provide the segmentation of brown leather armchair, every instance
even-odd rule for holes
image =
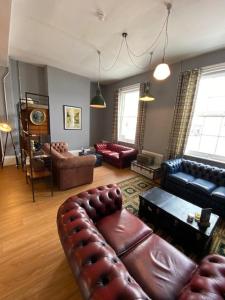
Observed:
[[[75,156],[68,151],[68,144],[64,142],[53,142],[50,147],[49,143],[44,144],[44,150],[49,154],[51,150],[53,165],[53,176],[56,183],[60,190],[64,190],[85,184],[91,183],[93,180],[93,175],[96,158],[94,155],[82,156]]]

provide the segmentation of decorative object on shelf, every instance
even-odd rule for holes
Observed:
[[[46,113],[40,109],[35,109],[31,111],[30,116],[30,120],[33,124],[38,125],[42,125],[46,120]]]
[[[212,212],[212,208],[203,208],[201,212],[201,216],[200,218],[199,225],[202,227],[208,227],[210,224],[210,217]]]
[[[82,128],[82,109],[79,107],[63,105],[64,111],[64,129],[67,130],[81,130]]]
[[[101,53],[98,49],[97,54],[98,52],[99,64],[99,76],[97,90],[96,89],[96,94],[91,100],[90,107],[95,108],[106,108],[106,104],[105,100],[102,95],[100,85],[100,80],[101,74],[100,70],[101,66]]]
[[[158,64],[157,67],[156,67],[153,75],[155,79],[159,80],[163,80],[169,77],[170,73],[170,69],[168,65],[168,64],[165,63],[166,49],[168,45],[168,26],[169,18],[172,6],[172,4],[170,3],[165,3],[167,10],[166,26],[165,31],[165,37],[163,53],[162,63]]]
[[[8,122],[4,122],[0,123],[0,130],[1,132],[6,133],[5,143],[3,157],[2,155],[2,160],[1,164],[3,169],[4,163],[6,152],[8,139],[8,135],[10,135],[11,141],[14,151],[15,158],[16,160],[16,165],[18,169],[19,164],[18,155],[17,157],[16,149],[12,134],[12,128]]]
[[[145,82],[144,85],[144,89],[143,93],[140,98],[141,101],[153,101],[155,100],[154,96],[151,95],[150,90],[150,82]]]

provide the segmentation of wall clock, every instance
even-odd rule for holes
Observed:
[[[38,125],[42,125],[46,120],[46,116],[45,112],[39,109],[35,109],[31,111],[30,116],[30,120],[33,124]]]

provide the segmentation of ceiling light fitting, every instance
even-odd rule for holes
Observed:
[[[164,64],[162,67],[160,63],[156,68],[157,70],[156,74],[154,71],[154,77],[159,80],[160,80],[164,79],[168,77],[170,73],[169,66],[165,63],[166,49],[168,45],[168,24],[170,13],[172,8],[172,4],[170,3],[165,3],[165,4],[167,11],[167,15],[160,30],[158,34],[153,41],[150,47],[143,52],[139,54],[136,54],[131,48],[128,42],[128,34],[127,32],[123,32],[121,41],[118,52],[117,53],[113,60],[111,65],[108,67],[106,67],[101,64],[101,68],[105,71],[110,71],[116,64],[119,59],[124,43],[130,60],[132,64],[136,67],[140,69],[146,69],[149,65],[151,61],[152,57],[152,53],[154,53],[156,49],[157,48],[161,37],[165,28],[165,38],[163,52],[162,64]],[[135,58],[139,58],[143,56],[147,56],[147,61],[144,65],[140,65],[136,63]]]
[[[91,100],[90,107],[95,108],[106,108],[106,103],[104,97],[102,95],[100,85],[101,69],[100,71],[101,63],[101,53],[98,49],[97,52],[99,59],[99,76],[98,83],[97,87],[96,94]]]

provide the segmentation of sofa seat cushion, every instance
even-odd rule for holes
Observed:
[[[191,190],[199,192],[200,191],[204,193],[209,195],[217,186],[213,183],[209,181],[202,179],[199,178],[189,183],[188,186]]]
[[[195,263],[167,242],[155,234],[152,234],[135,248],[120,258],[126,266],[126,267],[131,275],[140,285],[150,298],[157,300],[161,300],[176,299],[182,288],[190,279],[193,273],[196,269]]]
[[[225,205],[225,187],[221,186],[222,187],[219,187],[214,190],[213,189],[212,195],[211,193],[213,199],[216,201]]]
[[[178,173],[170,174],[168,176],[169,180],[170,180],[177,183],[182,185],[186,185],[186,184],[195,180],[195,177],[189,174],[182,172],[176,172]]]
[[[99,150],[98,153],[102,154],[105,155],[103,154],[108,154],[112,152],[111,150],[103,149],[104,150]]]
[[[119,153],[110,151],[109,153],[105,153],[105,156],[110,158],[113,159],[119,159]]]
[[[104,237],[109,244],[110,244],[119,257],[121,255],[148,236],[148,235],[152,234],[152,230],[146,225],[138,218],[132,214],[127,211],[125,208],[103,218],[96,223],[96,225],[100,232]]]

